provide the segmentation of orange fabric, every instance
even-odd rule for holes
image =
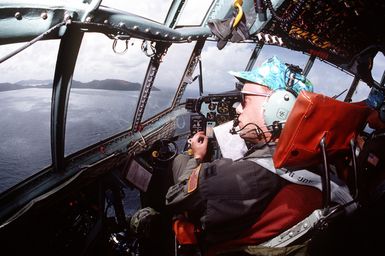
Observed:
[[[326,152],[330,161],[339,157],[341,153],[350,152],[350,140],[356,137],[358,133],[363,127],[371,110],[369,107],[363,104],[353,104],[339,101],[323,95],[304,91],[301,91],[290,113],[279,140],[273,158],[274,164],[276,168],[288,167],[295,168],[304,168],[322,163],[322,153],[319,144],[322,139],[325,135]]]
[[[190,244],[197,244],[197,241],[195,235],[195,231],[194,233],[195,228],[194,224],[193,224],[185,219],[176,219],[173,223],[173,230],[176,236],[177,241],[181,244],[185,245]]]
[[[322,207],[322,194],[318,189],[307,186],[295,184],[289,184],[281,189],[252,227],[244,232],[239,239],[228,241],[211,247],[205,256],[211,256],[220,250],[232,248],[242,245],[254,245],[259,244],[270,239],[299,222],[311,214],[314,210]],[[187,223],[182,224],[179,220],[177,226],[174,221],[174,231],[178,241],[182,244],[193,244],[197,242],[192,243],[191,236],[194,236],[194,228],[192,224],[188,225]],[[187,243],[183,243],[182,241],[187,241]],[[187,237],[190,239],[185,239]]]
[[[195,168],[192,172],[192,173],[189,178],[188,182],[188,186],[187,187],[188,191],[186,192],[190,193],[194,191],[195,191],[198,186],[199,177],[199,173],[201,169],[201,164],[199,164],[199,166]]]

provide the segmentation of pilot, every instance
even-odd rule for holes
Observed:
[[[301,90],[312,91],[313,85],[294,68],[284,64],[274,56],[263,63],[260,67],[248,72],[231,72],[234,76],[244,83],[241,93],[243,100],[237,107],[238,119],[234,123],[233,133],[237,133],[247,142],[249,150],[243,158],[234,161],[228,158],[217,159],[212,162],[203,162],[207,153],[208,137],[202,132],[196,133],[191,139],[191,146],[193,157],[181,154],[176,157],[173,164],[173,174],[175,185],[170,187],[166,196],[166,206],[175,213],[181,213],[201,229],[202,239],[209,244],[234,238],[253,224],[279,190],[289,182],[267,168],[257,163],[254,159],[271,159],[281,130],[298,94]]]

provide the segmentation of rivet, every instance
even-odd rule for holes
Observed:
[[[168,36],[168,34],[165,34],[164,37],[167,38]]]
[[[289,99],[289,95],[285,94],[284,96],[284,100],[287,101],[289,101],[290,97]]]
[[[67,12],[65,12],[64,16],[64,20],[67,21],[72,19],[71,15]]]
[[[306,230],[308,227],[308,223],[304,223],[303,226]]]
[[[295,236],[294,235],[294,234],[291,230],[291,233],[290,231],[288,235],[291,237]]]
[[[159,35],[160,33],[161,32],[157,31],[156,30],[155,35]]]
[[[190,36],[188,36],[187,41],[190,42],[192,41],[192,37]]]
[[[21,20],[22,18],[22,16],[20,12],[16,12],[15,15],[14,15],[17,20]]]
[[[104,19],[104,24],[108,24],[109,23],[107,19],[105,21]]]
[[[86,22],[88,23],[91,22],[92,18],[89,16],[88,16],[85,21]]]
[[[40,16],[43,20],[45,20],[49,17],[48,16],[47,12],[42,12]]]
[[[132,30],[133,29],[134,30],[138,30],[138,26],[133,26]]]
[[[145,30],[146,33],[149,33],[150,31],[149,27],[148,29],[147,27]]]
[[[172,36],[172,40],[175,40],[176,39],[175,35],[173,38]]]

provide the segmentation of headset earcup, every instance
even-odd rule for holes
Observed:
[[[296,96],[291,92],[283,89],[278,90],[274,91],[264,104],[264,111],[263,111],[265,123],[270,128],[272,124],[277,121],[280,123],[284,123],[287,119],[290,112],[296,100]]]

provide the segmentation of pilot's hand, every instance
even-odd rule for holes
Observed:
[[[208,138],[209,137],[205,136],[204,132],[198,132],[190,139],[191,147],[191,148],[193,152],[194,158],[198,159],[203,160],[207,152]]]

